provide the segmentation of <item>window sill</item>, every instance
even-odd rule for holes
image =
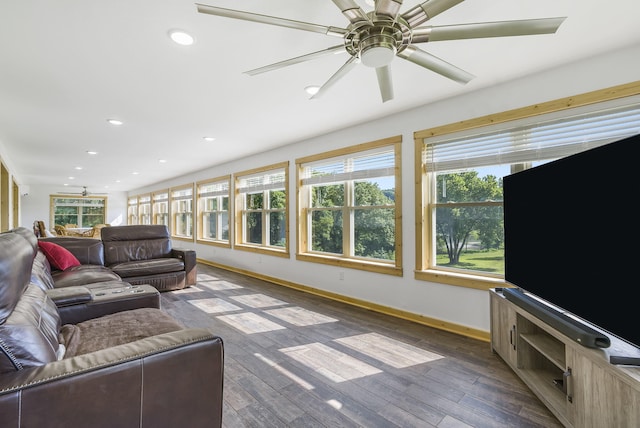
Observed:
[[[231,245],[230,241],[209,240],[205,239],[197,238],[195,243],[201,244],[215,246],[226,248],[230,248],[232,246]]]
[[[268,255],[288,258],[289,254],[288,250],[283,248],[282,249],[276,248],[258,246],[242,244],[235,244],[233,248],[239,250],[246,251]]]
[[[305,261],[330,265],[379,273],[399,276],[403,276],[403,269],[388,263],[379,263],[371,261],[360,260],[331,256],[305,253],[303,254],[297,254],[296,259],[300,261]]]
[[[434,270],[425,270],[423,271],[415,271],[414,277],[418,280],[434,282],[444,284],[476,289],[483,290],[488,290],[495,287],[505,286],[506,282],[503,278],[483,277],[478,275],[474,275],[455,272],[450,272]]]

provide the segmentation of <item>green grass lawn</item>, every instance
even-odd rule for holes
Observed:
[[[504,249],[496,249],[494,250],[470,251],[463,252],[460,257],[460,262],[456,264],[449,264],[449,259],[446,254],[438,254],[436,258],[436,262],[438,266],[442,266],[487,272],[497,274],[504,274]]]

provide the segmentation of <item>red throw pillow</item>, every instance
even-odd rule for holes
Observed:
[[[55,243],[43,241],[38,241],[39,246],[47,258],[52,267],[63,271],[70,267],[77,266],[81,264],[77,258],[67,249]]]

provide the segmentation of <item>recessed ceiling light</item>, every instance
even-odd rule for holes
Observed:
[[[214,141],[216,139],[213,137],[206,136],[202,138],[205,139],[203,140],[210,142]]]
[[[69,180],[73,180],[76,178],[72,176],[69,176],[68,178]]]
[[[159,163],[165,163],[168,161],[165,159],[159,159]]]
[[[135,171],[131,173],[133,174],[131,175],[137,175],[140,173],[136,171]]]
[[[123,124],[124,123],[120,120],[116,119],[107,119],[108,123],[112,124],[110,125],[119,126]]]
[[[172,30],[168,32],[170,37],[175,43],[186,46],[191,45],[195,42],[194,37],[184,31],[180,30]]]
[[[94,151],[87,151],[87,154],[92,155],[97,155],[98,152]]]
[[[313,85],[305,87],[305,90],[308,94],[313,95],[314,95],[319,91],[320,87],[318,86]]]
[[[120,180],[115,180],[116,183],[120,183],[122,181]]]
[[[73,169],[77,170],[81,170],[84,168],[80,166],[77,166]]]

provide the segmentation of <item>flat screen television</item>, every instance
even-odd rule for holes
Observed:
[[[636,135],[516,173],[504,177],[505,280],[515,287],[512,291],[514,301],[531,294],[561,310],[543,314],[563,322],[584,321],[605,337],[592,337],[585,346],[605,348],[609,346],[608,340],[614,336],[632,346],[634,350],[640,349],[640,212],[635,199],[640,195],[640,135]],[[611,356],[611,363],[640,364],[640,357]],[[537,302],[528,299],[524,304],[538,306]],[[546,311],[544,304],[540,310]]]

